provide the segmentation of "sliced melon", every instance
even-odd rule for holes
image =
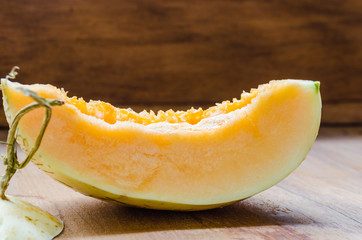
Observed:
[[[29,203],[11,196],[7,196],[8,200],[2,200],[0,197],[0,240],[49,240],[60,234],[63,229],[64,225],[62,221],[39,208]]]
[[[273,81],[247,93],[242,94],[240,99],[224,102],[206,110],[198,109],[191,109],[187,111],[145,112],[137,113],[129,109],[120,109],[100,101],[85,102],[82,98],[68,98],[65,92],[50,85],[23,85],[3,79],[2,84],[4,109],[9,123],[21,108],[31,103],[32,99],[24,95],[18,88],[25,88],[36,92],[43,97],[62,100],[67,103],[60,107],[54,107],[53,115],[41,145],[33,161],[40,168],[59,181],[87,195],[128,205],[156,209],[183,210],[197,210],[208,209],[226,205],[251,196],[273,186],[284,178],[298,166],[306,156],[315,140],[319,128],[321,113],[321,100],[318,82],[298,80]],[[34,143],[42,122],[44,110],[38,109],[26,115],[20,123],[18,142],[24,151],[28,153]]]

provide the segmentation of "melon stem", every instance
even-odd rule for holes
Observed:
[[[52,106],[60,106],[64,104],[64,102],[59,100],[50,99],[46,99],[40,96],[36,93],[27,89],[19,88],[18,90],[22,91],[26,95],[32,98],[35,102],[28,105],[18,111],[11,123],[6,143],[7,147],[6,156],[2,156],[4,161],[4,165],[7,165],[5,172],[0,181],[0,199],[7,200],[5,193],[9,185],[11,179],[18,169],[24,168],[29,162],[39,148],[45,132],[51,118],[52,110]],[[23,116],[33,110],[37,109],[42,107],[46,108],[45,109],[45,114],[40,130],[33,147],[25,159],[20,164],[17,157],[17,147],[16,143],[18,127],[20,121]]]

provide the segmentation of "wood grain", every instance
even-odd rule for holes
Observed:
[[[137,106],[141,105],[151,109],[155,106],[209,106],[217,102],[239,96],[241,92],[273,79],[290,78],[320,80],[323,100],[329,106],[338,104],[326,109],[325,122],[361,122],[362,84],[362,2],[358,0],[332,1],[311,0],[295,1],[239,1],[229,0],[225,1],[179,0],[170,1],[150,0],[97,1],[93,0],[82,1],[62,0],[24,0],[12,1],[0,0],[0,75],[4,77],[13,65],[18,65],[23,69],[18,81],[25,83],[50,83],[68,90],[71,95],[82,96],[86,99],[99,99],[118,105]],[[4,124],[3,115],[0,123]]]
[[[41,172],[32,164],[16,174],[10,186],[8,193],[16,196],[35,204],[61,218],[65,223],[65,230],[57,239],[103,239],[107,240],[120,239],[226,239],[240,239],[255,240],[264,239],[273,240],[292,239],[315,240],[346,239],[357,240],[362,239],[362,193],[361,189],[362,175],[362,128],[321,128],[319,136],[311,151],[301,166],[287,178],[277,185],[253,197],[230,206],[213,210],[194,212],[181,212],[157,211],[124,207],[96,200],[82,195],[56,182]],[[0,131],[0,135],[5,139],[6,131]],[[4,152],[4,146],[0,149]]]

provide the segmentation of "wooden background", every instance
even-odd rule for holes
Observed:
[[[362,124],[362,0],[335,1],[284,1],[280,0],[268,1],[219,1],[211,0],[199,1],[124,0],[119,1],[23,0],[12,1],[0,0],[0,75],[5,76],[13,65],[18,65],[22,69],[18,81],[24,83],[50,83],[68,90],[70,95],[82,96],[86,99],[100,99],[118,106],[132,107],[139,111],[144,108],[156,110],[170,108],[183,109],[193,106],[207,107],[217,102],[239,96],[241,92],[273,79],[293,78],[317,80],[321,82],[323,102],[323,124]],[[0,116],[0,126],[6,126],[3,115]]]
[[[132,107],[136,110],[199,107],[206,107],[220,101],[240,96],[241,92],[273,79],[294,78],[320,81],[323,101],[323,125],[362,125],[362,0],[303,0],[299,1],[265,0],[218,0],[163,0],[82,0],[0,0],[0,76],[5,76],[15,64],[22,68],[17,81],[24,83],[50,83],[69,91],[69,95],[82,96],[86,99],[100,99],[122,107]],[[361,128],[349,128],[344,129],[324,127],[306,160],[292,175],[275,187],[247,200],[222,209],[191,213],[181,213],[150,211],[121,207],[85,197],[52,181],[32,165],[15,176],[8,192],[51,212],[65,221],[67,227],[59,239],[151,239],[288,239],[361,239],[361,138]],[[0,109],[0,136],[5,139],[7,125]]]

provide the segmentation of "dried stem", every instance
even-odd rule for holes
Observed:
[[[9,185],[11,179],[17,170],[25,167],[34,155],[38,149],[40,145],[49,122],[51,117],[52,111],[52,106],[59,106],[64,104],[64,102],[59,100],[47,99],[41,97],[37,94],[27,89],[19,88],[18,90],[22,91],[26,95],[27,95],[36,101],[21,109],[15,116],[11,124],[9,132],[8,132],[6,156],[2,156],[4,160],[4,164],[7,165],[5,172],[0,181],[0,199],[7,200],[5,193]],[[17,151],[16,142],[18,125],[20,121],[23,116],[31,111],[44,106],[45,110],[45,116],[38,136],[33,147],[23,162],[19,163],[17,156]]]

